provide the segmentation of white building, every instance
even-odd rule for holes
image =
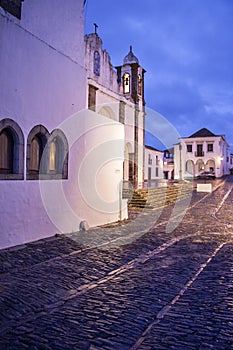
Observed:
[[[81,222],[85,219],[91,227],[127,217],[127,203],[122,198],[122,180],[132,180],[137,184],[143,180],[144,106],[143,84],[144,72],[131,50],[124,60],[123,65],[118,67],[116,72],[111,66],[109,56],[101,47],[101,42],[96,33],[91,35],[84,40],[84,2],[75,0],[64,1],[60,0],[15,0],[1,2],[0,11],[0,31],[1,35],[0,58],[0,169],[1,233],[0,248],[16,245],[54,235],[56,233],[77,231]]]
[[[145,181],[157,180],[162,179],[164,178],[163,167],[163,158],[164,152],[158,150],[151,146],[145,146],[145,169],[144,167],[145,175]]]
[[[172,148],[172,153],[170,149],[168,149],[164,151],[163,164],[163,169],[164,179],[173,180],[174,178],[174,157],[173,152],[174,154],[174,150]]]
[[[207,129],[203,128],[189,137],[179,138],[180,142],[174,146],[174,162],[175,166],[174,173],[175,179],[180,179],[196,177],[203,171],[214,171],[217,178],[229,174],[230,162],[230,157],[229,146],[225,139],[225,135],[215,135]]]

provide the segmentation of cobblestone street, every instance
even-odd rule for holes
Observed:
[[[1,275],[0,294],[0,349],[35,349],[47,350],[66,349],[147,350],[151,349],[162,350],[217,349],[222,350],[233,349],[233,219],[232,215],[233,197],[233,176],[220,180],[216,180],[214,190],[211,194],[192,192],[188,200],[181,201],[162,210],[145,210],[134,221],[92,229],[88,231],[66,234],[0,251],[0,271]]]

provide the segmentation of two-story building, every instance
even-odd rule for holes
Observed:
[[[175,179],[194,178],[204,171],[211,171],[215,172],[215,176],[219,178],[225,175],[229,174],[230,162],[230,155],[229,146],[224,135],[216,135],[207,129],[203,128],[190,136],[180,138],[178,143],[174,145],[174,175]]]
[[[145,146],[145,160],[144,165],[145,163],[144,171],[144,175],[145,181],[147,181],[163,179],[164,175],[163,174],[163,158],[164,152],[160,151],[155,148],[151,146]]]
[[[173,180],[174,178],[174,149],[172,148],[173,149],[168,149],[164,150],[163,165],[163,170],[164,178],[169,180]]]

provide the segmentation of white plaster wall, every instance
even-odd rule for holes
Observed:
[[[138,146],[139,144],[138,151],[138,182],[141,183],[143,182],[144,178],[144,156],[144,136],[143,138],[144,130],[144,116],[143,112],[141,112],[139,113],[138,124]]]
[[[163,152],[155,151],[157,150],[152,150],[146,147],[145,148],[145,180],[148,180],[148,169],[150,166],[151,170],[151,180],[159,179],[163,179]],[[149,160],[148,162],[149,156],[150,155],[152,160],[152,164],[149,165]],[[158,158],[158,167],[156,164],[156,155]],[[156,176],[156,168],[158,168],[158,176]]]
[[[21,26],[60,52],[68,56],[77,62],[83,62],[84,56],[83,44],[84,40],[84,25],[83,4],[83,0],[69,0],[64,2],[64,0],[25,0],[22,3],[22,7]]]
[[[174,147],[174,179],[176,179],[176,180],[180,179],[180,155],[179,144],[175,144]]]
[[[73,173],[72,172],[71,185],[65,182],[65,190],[69,204],[74,212],[78,214],[80,220],[86,220],[90,226],[94,226],[119,220],[127,217],[127,202],[122,199],[122,188],[124,149],[124,128],[122,124],[100,115],[87,109],[78,116],[85,122],[82,126],[83,130],[79,130],[81,136],[84,140],[84,151],[80,156],[79,160]],[[77,152],[79,148],[79,142],[73,147]]]
[[[86,102],[85,88],[86,84],[86,73],[81,63],[76,63],[66,56],[60,53],[9,19],[5,15],[0,14],[0,106],[0,119],[10,118],[17,122],[23,131],[25,144],[25,165],[26,163],[26,145],[28,133],[36,124],[43,124],[50,132],[75,112],[84,109]],[[24,181],[0,181],[0,218],[1,223],[0,228],[0,248],[31,241],[48,236],[53,235],[59,231],[48,216],[41,199],[39,181],[27,181],[26,176]],[[69,162],[69,180],[59,181],[49,181],[49,186],[54,187],[58,184],[69,183],[71,174],[77,163],[77,156],[70,151],[70,156],[74,163]],[[58,210],[60,203],[55,203],[54,211]],[[24,172],[26,173],[26,166]]]
[[[116,120],[114,121],[119,121],[119,100],[118,100],[114,97],[108,94],[101,90],[97,90],[96,97],[96,111],[99,113],[101,109],[106,108],[107,115],[109,111],[109,116],[110,118]]]
[[[10,117],[18,122],[26,133],[35,125],[39,123],[44,124],[49,129],[56,127],[60,122],[75,112],[85,107],[85,102],[86,98],[84,89],[86,76],[85,71],[81,65],[77,64],[40,41],[20,27],[8,21],[5,17],[0,15],[0,65],[5,68],[0,70],[0,79],[2,88],[1,95],[0,113],[2,118]]]

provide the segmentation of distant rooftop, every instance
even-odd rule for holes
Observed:
[[[144,146],[148,149],[162,153],[164,152],[162,151],[157,149],[152,146],[146,145]]]
[[[206,128],[203,128],[201,129],[190,136],[189,137],[189,138],[204,137],[210,137],[219,136],[214,134],[211,131]]]

